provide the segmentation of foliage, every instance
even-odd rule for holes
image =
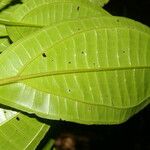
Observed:
[[[0,149],[35,149],[48,130],[50,126],[41,121],[38,117],[51,120],[63,120],[85,124],[116,124],[124,122],[142,109],[150,103],[150,41],[150,30],[147,26],[127,18],[112,16],[101,7],[99,5],[103,6],[107,0],[46,0],[25,0],[14,3],[9,0],[5,1],[1,0],[0,3],[0,61],[0,100],[1,105],[0,114]],[[31,117],[30,113],[37,114]]]

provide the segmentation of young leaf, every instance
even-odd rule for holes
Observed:
[[[105,11],[105,10],[98,6],[90,3],[90,2],[83,0],[54,0],[56,1],[50,0],[30,0],[21,5],[12,14],[12,19],[14,16],[14,20],[10,20],[24,23],[40,25],[48,25],[65,20],[67,20],[79,18],[83,18],[95,16],[105,16],[109,14]],[[7,27],[8,33],[12,41],[16,41],[21,38],[27,35],[35,32],[39,28],[29,27],[9,27],[11,26]]]
[[[6,105],[17,108],[30,113],[34,113],[42,117],[46,118],[59,120],[60,118],[66,120],[80,123],[93,124],[104,124],[120,123],[126,120],[147,105],[150,101],[150,50],[150,29],[144,25],[128,19],[117,17],[99,17],[101,18],[80,19],[61,23],[48,27],[42,29],[38,32],[17,42],[8,48],[7,51],[0,56],[0,102]]]
[[[28,116],[8,110],[2,109],[0,109],[0,150],[1,149],[6,150],[4,149],[10,150],[14,149],[15,150],[22,150],[20,149],[28,150],[35,149],[48,130],[49,128],[49,126],[36,120],[36,119],[28,117]],[[2,121],[1,119],[2,117],[3,119]]]

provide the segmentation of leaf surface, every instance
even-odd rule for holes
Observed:
[[[42,29],[38,32],[15,43],[4,53],[3,52],[0,58],[0,98],[0,102],[6,105],[17,108],[30,113],[34,113],[44,118],[60,120],[61,119],[80,123],[93,124],[110,124],[123,122],[149,104],[150,100],[150,50],[150,31],[148,27],[134,21],[128,19],[117,17],[99,17],[101,18],[80,19],[61,23],[48,27]]]

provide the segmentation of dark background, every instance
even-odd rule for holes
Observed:
[[[113,15],[120,16],[124,16],[135,20],[143,23],[149,26],[150,26],[150,0],[110,0],[110,2],[103,8],[112,14]]]
[[[126,122],[122,124],[118,125],[95,125],[89,126],[76,124],[72,123],[62,122],[55,122],[54,124],[47,135],[46,138],[54,138],[59,137],[60,134],[68,132],[73,134],[76,135],[86,137],[89,139],[89,145],[91,150],[108,150],[112,149],[119,150],[150,150],[150,105]],[[120,16],[124,16],[135,20],[143,23],[149,26],[150,26],[150,0],[110,0],[110,1],[104,8],[113,15]],[[41,143],[42,146],[45,142],[45,138]],[[40,145],[39,148],[40,150]]]
[[[52,122],[48,122],[52,125],[49,131],[38,147],[37,150],[41,150],[42,146],[46,144],[48,139],[52,138],[55,139],[66,133],[70,133],[73,135],[77,136],[77,138],[85,138],[88,140],[87,144],[90,149],[91,150],[120,150],[150,150],[150,105],[130,119],[126,122],[122,124],[118,125],[83,125],[72,123],[60,121]],[[76,150],[86,150],[88,149],[83,149],[79,146],[81,148]],[[79,145],[84,144],[81,142],[79,142]]]

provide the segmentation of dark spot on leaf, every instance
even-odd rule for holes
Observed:
[[[81,28],[78,28],[78,32],[80,29]]]
[[[15,120],[20,121],[20,118],[18,117],[15,118],[17,119]]]
[[[82,51],[81,54],[84,54],[84,51]]]
[[[3,51],[0,51],[0,55],[2,52]]]
[[[69,61],[68,64],[71,64],[71,61]]]
[[[41,56],[46,57],[46,54],[44,53],[41,54],[43,55]]]
[[[125,53],[125,51],[122,52]]]
[[[68,89],[69,92],[72,92],[70,91],[72,90]]]
[[[119,22],[119,19],[117,19],[117,22]]]
[[[55,60],[52,59],[51,61],[53,62]]]
[[[81,10],[80,9],[79,5],[77,8],[77,11]]]
[[[6,113],[6,111],[3,112]]]

